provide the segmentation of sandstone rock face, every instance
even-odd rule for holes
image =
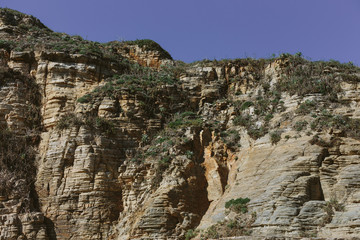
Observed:
[[[163,57],[159,51],[149,51],[137,45],[127,45],[125,48],[125,52],[123,52],[124,56],[139,63],[140,65],[159,69],[161,65],[165,65],[172,64],[174,63],[169,59]]]
[[[330,63],[311,65],[314,70],[305,77],[317,79],[309,90],[305,85],[297,89],[287,79],[298,71],[307,71],[310,63],[298,58],[282,57],[267,61],[259,60],[207,61],[186,65],[178,75],[179,66],[163,53],[135,44],[130,44],[125,48],[114,47],[118,61],[104,56],[37,49],[33,50],[4,49],[0,51],[0,135],[3,147],[7,142],[3,138],[11,136],[10,144],[27,143],[26,148],[9,155],[11,148],[0,148],[1,182],[7,186],[0,188],[0,239],[180,239],[196,235],[201,239],[227,237],[235,239],[298,238],[307,237],[352,239],[360,236],[359,143],[359,69]],[[12,15],[9,19],[2,16],[0,23],[3,28],[16,30],[22,22],[42,27],[41,23],[29,17]],[[249,198],[250,202],[238,209],[226,207],[231,199]],[[22,179],[16,172],[20,170],[9,163],[27,166],[33,166]],[[123,62],[124,57],[156,70],[150,70]],[[13,34],[8,30],[0,29],[0,33]],[[324,78],[327,85],[317,85]],[[178,73],[171,76],[170,71]]]
[[[128,59],[137,63],[142,66],[154,68],[159,70],[161,66],[170,66],[174,65],[174,61],[172,59],[171,55],[165,50],[157,43],[153,41],[148,39],[143,39],[145,40],[141,40],[118,42],[117,41],[111,42],[114,49],[119,53]]]

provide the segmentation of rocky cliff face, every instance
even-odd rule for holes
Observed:
[[[237,237],[244,239],[320,237],[324,239],[335,238],[357,238],[360,234],[359,172],[360,164],[360,69],[354,66],[335,62],[310,62],[300,57],[284,54],[277,58],[265,60],[242,59],[223,61],[205,61],[189,64],[173,61],[170,55],[157,44],[149,40],[140,40],[122,43],[114,42],[103,44],[86,41],[77,36],[55,33],[48,29],[35,18],[7,9],[0,9],[0,24],[0,139],[1,181],[0,196],[0,239],[175,239]]]

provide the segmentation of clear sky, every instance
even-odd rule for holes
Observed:
[[[156,41],[176,59],[188,62],[204,59],[212,59],[254,57],[254,58],[269,57],[273,54],[302,52],[305,56],[313,60],[325,60],[334,59],[343,62],[351,61],[360,66],[360,0],[4,0],[0,0],[0,7],[8,7],[37,17],[46,25],[54,31],[65,32],[72,35],[80,35],[89,40],[104,42],[115,40],[130,40],[148,38]]]

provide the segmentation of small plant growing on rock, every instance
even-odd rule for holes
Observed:
[[[74,114],[69,113],[71,114],[66,114],[60,117],[59,121],[58,119],[57,128],[60,130],[67,129],[74,126],[81,126],[83,123],[80,118],[79,118]]]
[[[273,115],[269,113],[269,114],[266,115],[264,119],[264,120],[268,122],[269,121],[273,118]]]
[[[89,94],[87,94],[77,99],[78,102],[81,103],[87,103],[91,101],[92,100],[92,96]]]
[[[195,153],[189,150],[188,149],[185,153],[186,157],[190,159],[191,159],[194,154]]]
[[[251,201],[250,200],[249,198],[240,198],[236,199],[232,199],[226,202],[225,204],[225,208],[232,210],[238,213],[246,213],[248,211],[247,207],[247,203]]]
[[[334,199],[330,199],[330,201],[327,201],[326,204],[327,207],[332,208],[336,211],[338,211],[343,212],[345,209],[344,205],[338,202],[338,200]]]
[[[281,139],[281,134],[279,132],[275,131],[276,132],[271,132],[270,134],[270,138],[272,145],[274,145],[278,143]]]
[[[227,130],[229,131],[224,131],[220,132],[220,136],[221,140],[225,143],[227,147],[233,149],[236,147],[240,147],[240,146],[239,142],[241,138],[239,132],[235,130]]]
[[[295,128],[297,132],[298,130],[298,132],[304,129],[304,127],[306,127],[308,123],[307,121],[297,121],[295,124],[294,128]]]
[[[234,220],[230,220],[227,224],[226,226],[231,229],[239,227],[239,226],[238,222]]]
[[[99,130],[107,135],[111,135],[114,134],[115,130],[115,128],[114,123],[109,120],[101,117],[97,117],[95,118],[91,118],[86,121],[86,125],[87,125],[91,128],[93,127],[98,130]]]
[[[14,49],[15,43],[16,42],[5,40],[0,40],[0,48],[2,48],[8,51],[10,51],[13,47]]]
[[[145,144],[149,143],[150,139],[148,135],[146,134],[142,134],[141,141],[144,145]]]
[[[330,201],[327,201],[325,207],[324,205],[324,209],[327,214],[327,215],[324,220],[324,223],[330,223],[332,220],[334,214],[334,210],[337,211],[343,212],[345,209],[344,205],[338,202],[338,200],[334,199],[330,199]]]
[[[192,230],[194,229],[189,229],[185,234],[185,240],[189,240],[195,237],[196,235],[196,231]]]
[[[211,238],[215,238],[215,239],[220,237],[215,225],[214,225],[210,227],[206,230],[206,231],[204,235],[205,238],[206,236],[206,239]]]
[[[170,157],[168,156],[164,156],[166,157],[161,158],[159,162],[162,167],[166,167],[170,165]]]
[[[236,117],[235,117],[233,121],[234,125],[239,126],[248,126],[250,124],[251,118],[249,115],[240,115]]]
[[[173,129],[178,129],[184,127],[198,127],[202,125],[203,124],[203,120],[199,116],[192,112],[183,112],[183,113],[175,115],[174,120],[169,123],[168,126]]]
[[[243,111],[253,105],[254,105],[254,103],[250,101],[247,101],[245,102],[241,105],[240,110]]]
[[[262,137],[267,134],[268,130],[268,129],[264,127],[258,127],[260,128],[251,127],[253,128],[249,128],[248,131],[249,136],[254,139],[258,139],[258,138]]]
[[[315,102],[310,100],[306,100],[305,102],[301,103],[296,111],[296,113],[301,114],[299,115],[304,115],[308,114],[312,111],[316,109],[316,105],[317,106]]]

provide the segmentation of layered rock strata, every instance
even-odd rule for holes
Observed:
[[[339,238],[352,239],[360,235],[359,204],[359,114],[359,69],[353,66],[335,63],[311,63],[298,56],[285,55],[271,60],[244,59],[227,61],[205,61],[186,65],[174,61],[160,50],[152,49],[135,41],[127,44],[95,45],[85,42],[86,46],[99,47],[88,52],[77,52],[52,50],[47,48],[17,49],[15,38],[29,25],[36,28],[42,39],[46,28],[37,20],[29,16],[2,10],[0,33],[7,41],[0,53],[0,122],[1,136],[15,136],[27,143],[28,152],[21,149],[12,158],[1,148],[1,181],[13,182],[12,186],[0,190],[0,239],[168,239],[238,237],[242,239],[319,237],[324,239]],[[8,159],[18,163],[32,162],[29,178],[11,177],[18,169],[11,166]],[[250,198],[244,211],[225,207],[231,199]],[[299,88],[299,82],[310,84],[313,88]],[[30,150],[37,153],[30,159]],[[25,195],[17,194],[21,190]]]

